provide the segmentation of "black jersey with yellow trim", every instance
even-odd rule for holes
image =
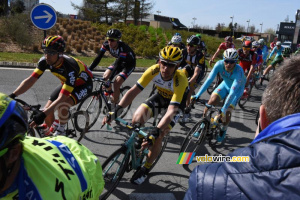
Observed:
[[[63,55],[63,61],[59,66],[55,67],[48,65],[44,56],[39,60],[37,68],[34,71],[31,76],[33,76],[37,78],[41,77],[45,70],[48,69],[50,70],[52,74],[59,78],[63,85],[61,93],[68,95],[71,93],[76,86],[79,86],[92,81],[93,76],[91,72],[83,62],[73,57],[70,57],[66,55]]]
[[[163,80],[163,79],[160,72],[160,68],[159,64],[155,64],[147,69],[143,74],[139,80],[137,82],[137,86],[142,90],[151,82],[149,81],[153,81],[157,89],[158,93],[162,96],[167,99],[170,99],[170,104],[173,104],[178,105],[182,102],[183,96],[188,86],[188,80],[186,76],[182,71],[183,70],[176,70],[174,75],[172,79],[168,81]]]

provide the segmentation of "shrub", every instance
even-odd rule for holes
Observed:
[[[79,53],[83,52],[82,51],[82,45],[78,44],[76,44],[76,51]]]

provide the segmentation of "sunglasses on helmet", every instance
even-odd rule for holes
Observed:
[[[236,60],[226,59],[223,61],[227,64],[233,64],[237,62]]]

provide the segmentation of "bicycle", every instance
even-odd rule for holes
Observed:
[[[102,98],[104,102],[103,113],[105,116],[112,109],[111,106],[111,95],[106,95],[105,93],[105,89],[103,88],[108,88],[110,84],[114,83],[110,81],[105,81],[101,76],[93,74],[93,80],[96,85],[95,89],[96,90],[86,96],[79,104],[77,108],[77,112],[81,110],[85,111],[89,114],[90,118],[90,123],[88,127],[88,130],[95,124],[101,112],[102,106]],[[124,88],[123,85],[120,89],[120,100],[130,88],[129,86],[125,86]],[[123,112],[120,116],[122,118],[126,115],[129,110],[131,106],[131,103],[129,106],[125,108]]]
[[[239,104],[240,108],[244,108],[244,106],[249,99],[250,98],[253,87],[255,87],[257,90],[259,87],[259,83],[258,83],[260,79],[259,70],[258,72],[258,67],[255,67],[254,71],[251,76],[250,78],[249,85],[248,95],[246,96],[244,96],[240,97],[239,101],[238,102],[238,106]],[[248,72],[247,70],[245,73],[245,76],[247,76]]]
[[[114,190],[117,187],[125,172],[129,172],[133,170],[139,170],[145,162],[148,155],[148,148],[141,150],[140,146],[142,142],[142,139],[147,137],[147,133],[144,131],[148,131],[156,127],[145,127],[133,126],[129,123],[121,118],[116,118],[115,120],[126,126],[131,132],[131,136],[121,146],[121,147],[111,154],[105,161],[102,166],[103,177],[105,181],[105,187],[100,199],[106,199]],[[162,148],[158,156],[152,165],[149,171],[150,172],[154,167],[160,158],[166,146],[168,140],[169,134],[163,140]]]
[[[74,109],[70,109],[69,112],[68,121],[66,125],[66,137],[75,138],[77,138],[77,141],[80,142],[84,136],[87,131],[87,128],[89,124],[89,117],[86,111],[74,111]],[[33,120],[33,116],[43,111],[40,110],[41,104],[31,105],[20,99],[15,99],[23,108],[27,113],[29,121],[28,120],[29,125]],[[44,133],[44,128],[40,126],[35,126],[37,127],[33,127],[28,130],[27,135],[35,137],[41,137],[39,138],[47,137]]]
[[[219,113],[221,109],[214,107],[216,106],[209,105],[202,100],[198,100],[201,104],[205,105],[208,109],[206,116],[201,118],[190,130],[187,135],[182,144],[180,149],[179,154],[182,152],[197,152],[200,147],[200,145],[204,143],[204,141],[208,141],[209,146],[214,146],[218,143],[216,139],[218,135],[220,135],[222,123],[221,125],[221,119],[217,120],[215,120],[217,119],[212,117],[214,112]],[[199,135],[200,136],[196,137],[195,138],[194,134],[198,131]]]

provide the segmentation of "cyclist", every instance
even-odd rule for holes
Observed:
[[[61,135],[65,135],[65,126],[67,122],[69,113],[68,112],[69,108],[79,102],[93,89],[92,74],[85,64],[78,59],[64,55],[65,43],[64,39],[61,36],[58,35],[54,36],[49,36],[45,38],[42,44],[42,48],[44,52],[44,56],[39,61],[37,67],[32,74],[21,83],[18,88],[9,96],[13,98],[22,94],[32,87],[47,69],[62,82],[52,93],[42,112],[34,116],[33,121],[30,125],[31,127],[42,124],[45,119],[45,124],[41,125],[44,129],[45,135],[57,134]],[[58,115],[59,121],[55,120],[54,113],[58,108]]]
[[[267,60],[268,54],[269,54],[267,45],[265,45],[265,40],[262,38],[258,40],[258,41],[260,45],[260,49],[262,50],[262,53],[263,65],[268,65],[267,64]],[[259,71],[261,74],[262,67],[261,67],[262,65],[259,65]]]
[[[270,43],[271,52],[273,49],[276,45],[278,38],[276,36],[273,41],[273,42]]]
[[[202,52],[204,55],[205,56],[207,52],[207,50],[205,42],[201,40],[202,38],[201,34],[196,34],[196,35],[199,39],[200,40],[200,44],[198,46],[198,50]]]
[[[218,55],[221,50],[225,50],[229,48],[235,48],[235,46],[233,42],[233,40],[231,36],[228,36],[224,38],[225,42],[221,43],[218,48],[217,50],[209,62],[210,65],[212,65],[212,63],[213,63],[215,59]]]
[[[185,48],[185,46],[183,42],[182,41],[182,37],[178,35],[174,35],[171,40],[168,44],[168,46],[179,47],[181,50]]]
[[[190,98],[192,94],[200,83],[203,78],[204,78],[205,66],[205,59],[204,54],[200,51],[198,49],[199,43],[200,45],[200,40],[198,36],[192,35],[187,40],[187,48],[185,48],[182,52],[183,57],[183,61],[181,62],[180,67],[185,73],[186,75],[189,79],[189,84],[190,90],[188,94],[187,99],[186,105],[187,107],[190,103]],[[190,114],[190,110],[186,109],[184,112],[182,120],[184,122],[188,122],[189,120]]]
[[[148,68],[134,86],[128,91],[114,110],[115,111],[109,113],[103,120],[103,124],[110,123],[110,121],[119,116],[123,108],[127,107],[142,90],[149,84],[151,80],[155,83],[158,93],[157,93],[150,97],[141,105],[138,108],[134,114],[132,120],[133,125],[138,124],[143,125],[152,116],[156,116],[166,110],[165,114],[162,118],[154,131],[148,135],[148,140],[143,142],[142,146],[151,145],[147,160],[143,167],[135,173],[131,179],[131,182],[135,184],[140,184],[144,182],[153,163],[160,151],[163,139],[175,125],[179,116],[179,109],[183,110],[185,106],[185,100],[188,89],[188,81],[186,76],[181,70],[177,70],[182,59],[182,51],[177,47],[167,46],[160,51],[159,56],[159,63]]]
[[[112,94],[112,100],[116,105],[119,101],[120,91],[121,86],[134,70],[136,66],[136,57],[134,51],[125,43],[120,40],[122,35],[121,31],[117,29],[109,29],[106,34],[106,38],[107,40],[103,43],[99,53],[92,63],[89,68],[92,71],[98,65],[107,50],[113,57],[117,58],[115,62],[104,72],[103,77],[106,81],[112,81],[117,74],[118,74],[114,82],[113,94],[109,82],[107,84],[107,91]]]
[[[104,187],[104,183],[101,165],[97,157],[88,149],[76,141],[66,137],[61,136],[44,138],[26,137],[26,133],[28,129],[27,115],[21,106],[14,100],[2,93],[0,93],[0,166],[0,199],[34,199],[38,200],[45,199],[98,199]]]
[[[224,140],[226,133],[230,120],[232,111],[235,107],[243,93],[246,80],[243,69],[237,63],[239,57],[237,50],[232,48],[228,48],[230,49],[225,50],[223,54],[223,60],[218,61],[214,66],[211,72],[206,80],[198,92],[193,98],[199,99],[201,95],[205,92],[212,82],[217,75],[219,73],[223,79],[222,83],[215,89],[208,102],[209,105],[217,105],[220,101],[226,97],[225,103],[224,104],[219,115],[223,122],[223,127],[222,125],[220,136],[219,134],[216,141],[221,142]],[[206,115],[208,109],[205,107],[204,111],[204,115]],[[194,135],[196,137],[200,136],[197,131]]]
[[[257,62],[257,53],[252,49],[252,42],[249,40],[245,40],[243,43],[242,48],[241,48],[237,50],[239,57],[240,62],[239,65],[243,68],[245,75],[248,71],[246,82],[246,85],[244,93],[242,98],[246,98],[249,94],[248,93],[250,85],[249,84],[251,76],[254,71],[254,67],[256,66]]]
[[[273,66],[275,69],[275,65],[278,63],[279,65],[283,60],[282,52],[284,51],[284,47],[281,46],[281,42],[279,41],[277,42],[276,43],[276,47],[274,47],[268,58],[269,61],[271,57],[272,57],[275,52],[276,54],[276,55],[274,59],[269,66],[265,69],[261,78],[260,83],[262,86],[263,80],[268,80],[265,77],[265,76],[272,68]]]
[[[260,43],[258,41],[254,41],[253,40],[252,45],[254,52],[256,52],[257,56],[257,61],[255,65],[254,66],[253,72],[254,71],[257,69],[258,72],[259,72],[263,63],[263,51],[262,51]],[[258,73],[255,76],[257,80],[260,78],[260,74]],[[250,82],[254,80],[250,79]]]

